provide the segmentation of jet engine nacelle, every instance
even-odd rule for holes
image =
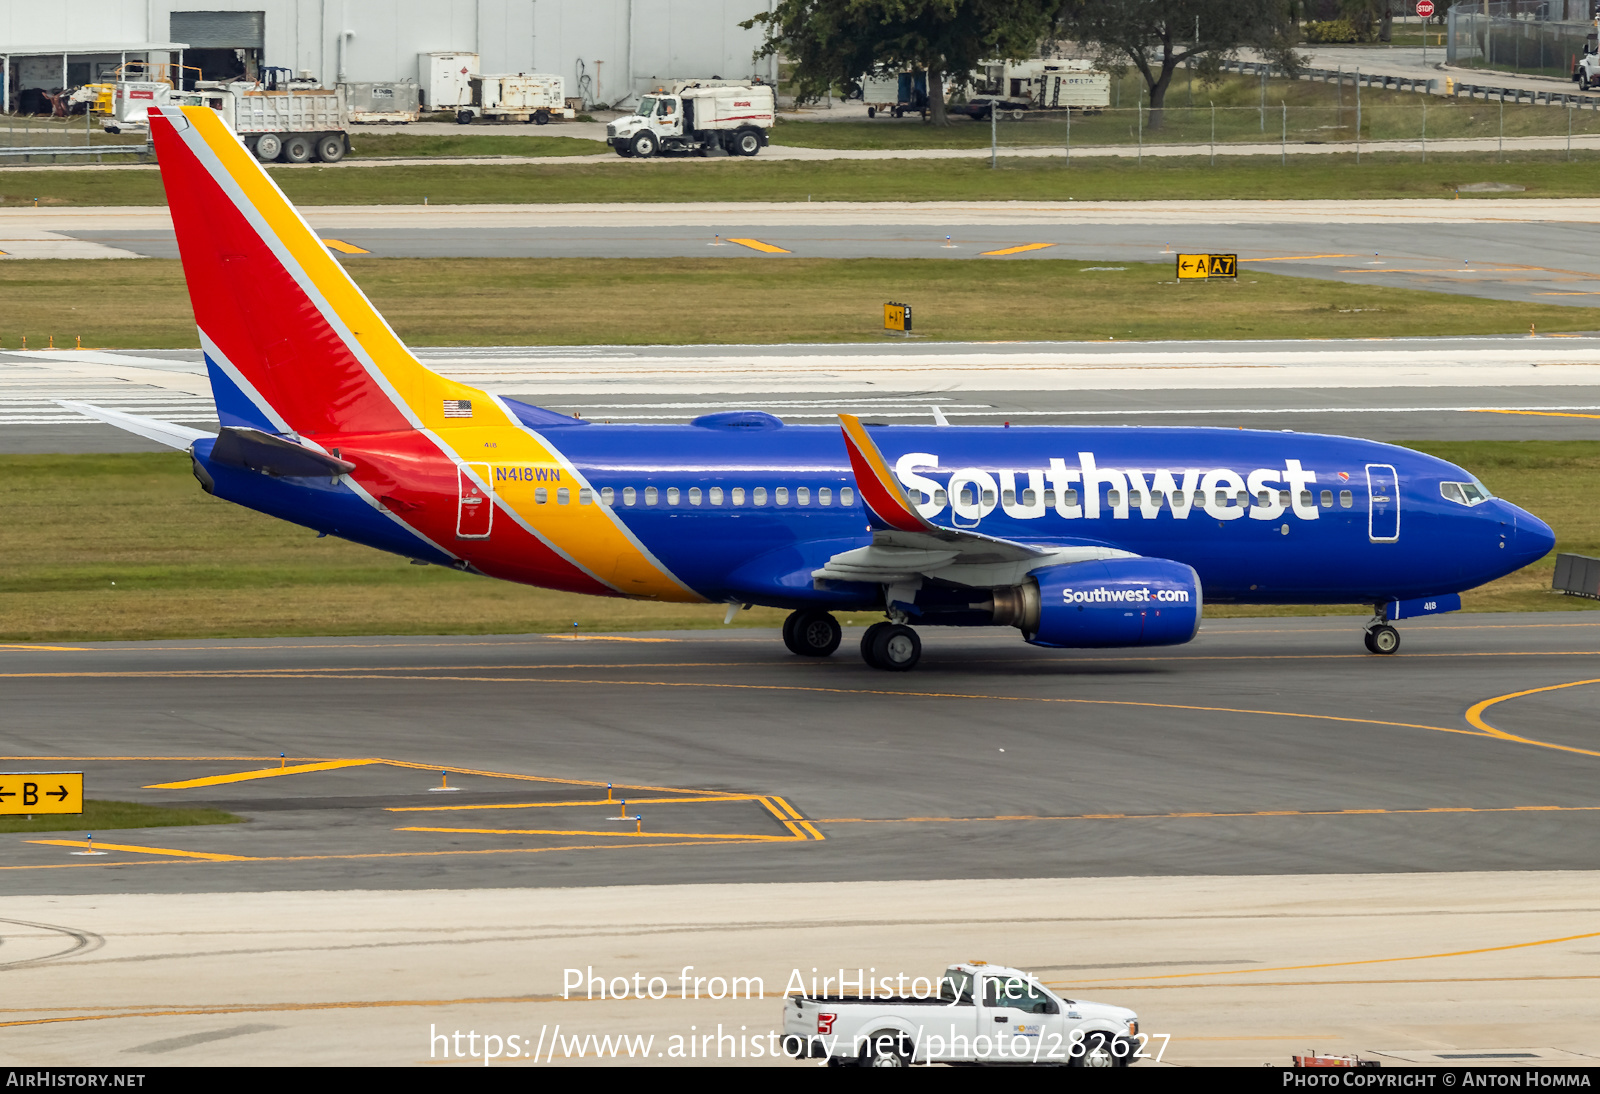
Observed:
[[[1030,644],[1058,648],[1104,648],[1182,644],[1194,638],[1202,615],[1202,593],[1198,576],[1191,566],[1165,559],[1127,558],[1073,563],[1034,570],[1023,584],[993,591],[994,623],[1016,625]]]

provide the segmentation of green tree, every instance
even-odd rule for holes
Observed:
[[[984,61],[1020,59],[1036,54],[1040,42],[1049,34],[1058,0],[778,0],[773,8],[740,25],[747,29],[761,24],[766,37],[757,57],[781,53],[790,60],[798,98],[809,101],[826,96],[835,85],[851,85],[871,71],[923,70],[927,73],[930,111],[934,124],[947,125],[943,88],[946,77],[960,84]]]
[[[1291,0],[1063,0],[1057,34],[1095,52],[1098,64],[1112,70],[1136,69],[1148,85],[1151,128],[1160,128],[1165,95],[1179,64],[1191,59],[1208,73],[1215,73],[1221,61],[1236,54],[1240,47],[1251,46],[1275,62],[1293,70],[1300,62],[1292,50],[1298,34]]]

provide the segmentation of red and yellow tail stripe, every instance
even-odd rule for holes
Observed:
[[[247,149],[208,107],[151,110],[151,126],[197,322],[208,352],[272,422],[330,449],[343,446],[357,486],[398,520],[488,574],[579,591],[684,601],[703,599],[666,570],[606,505],[576,505],[578,491],[590,486],[547,438],[522,424],[502,402],[477,389],[442,377],[420,364]],[[458,541],[454,500],[459,467],[481,479],[502,515],[488,540]],[[516,491],[497,491],[487,464],[561,469],[574,504],[538,505]],[[458,417],[463,401],[470,404],[470,418]]]
[[[858,418],[853,415],[839,414],[843,432],[853,471],[865,505],[877,519],[890,528],[908,532],[933,531],[934,527],[917,512],[904,488],[896,479],[892,470]]]

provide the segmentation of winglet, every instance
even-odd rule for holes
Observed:
[[[892,470],[858,418],[854,415],[840,414],[844,438],[856,481],[864,502],[875,521],[890,529],[909,532],[924,532],[938,530],[917,512],[905,490],[895,478]]]

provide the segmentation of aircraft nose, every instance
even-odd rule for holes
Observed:
[[[1524,566],[1542,558],[1555,547],[1555,535],[1549,525],[1535,516],[1521,509],[1514,509],[1512,548]]]

